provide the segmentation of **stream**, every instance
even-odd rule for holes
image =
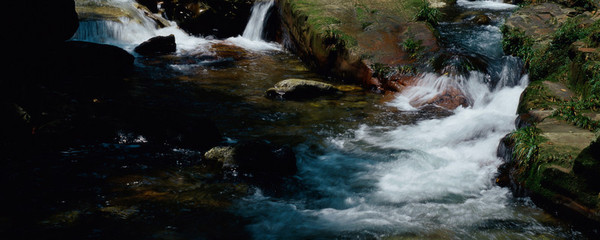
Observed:
[[[174,26],[158,29],[150,22],[123,22],[95,21],[83,22],[73,39],[118,45],[136,56],[136,71],[129,81],[135,86],[134,95],[147,106],[159,106],[187,114],[206,116],[214,121],[223,136],[223,144],[255,139],[291,146],[296,154],[298,173],[274,187],[237,181],[236,170],[217,176],[203,167],[202,153],[190,149],[157,147],[141,135],[124,128],[114,141],[64,149],[57,158],[71,169],[75,163],[102,161],[95,170],[82,169],[77,177],[101,184],[86,190],[79,190],[89,185],[73,188],[91,195],[84,199],[69,194],[66,205],[54,208],[57,217],[65,219],[72,215],[87,216],[87,237],[123,236],[111,229],[127,229],[127,236],[158,239],[229,239],[234,238],[275,239],[563,239],[584,238],[581,233],[535,206],[529,198],[513,196],[510,189],[497,186],[494,181],[502,160],[497,155],[497,148],[501,138],[513,130],[519,96],[529,82],[520,61],[502,53],[500,25],[516,6],[497,2],[458,0],[456,5],[444,10],[444,20],[438,27],[443,45],[462,62],[461,56],[475,57],[485,62],[486,70],[455,74],[422,73],[417,83],[386,102],[381,95],[319,75],[307,69],[300,59],[280,44],[261,39],[264,16],[274,4],[270,1],[256,3],[244,34],[226,39],[189,36]],[[314,79],[328,82],[345,89],[343,95],[307,101],[283,101],[264,98],[264,91],[286,78]],[[163,57],[142,57],[133,53],[133,48],[151,36],[175,34],[178,48],[175,55]],[[449,110],[430,105],[416,107],[450,87],[460,90],[468,99],[470,106]],[[106,214],[119,216],[120,222],[98,221],[90,211],[96,207]],[[478,25],[471,22],[469,11],[490,16],[491,25]],[[110,0],[124,9],[133,3],[127,0]]]

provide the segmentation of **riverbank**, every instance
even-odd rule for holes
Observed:
[[[508,157],[509,163],[502,168],[509,177],[502,180],[504,185],[509,185],[512,180],[515,191],[532,195],[535,201],[547,210],[584,225],[593,234],[597,234],[600,221],[600,189],[597,183],[600,172],[600,155],[598,135],[600,119],[598,96],[600,96],[600,37],[600,16],[597,12],[597,6],[587,5],[569,7],[553,3],[527,5],[514,12],[506,21],[503,31],[504,37],[503,44],[505,52],[521,57],[525,62],[529,71],[531,82],[522,95],[519,105],[517,124],[518,130],[507,136],[504,141],[512,150]]]

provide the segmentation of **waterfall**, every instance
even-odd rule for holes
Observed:
[[[247,24],[242,36],[245,38],[255,41],[262,40],[263,30],[265,25],[265,21],[270,8],[275,4],[273,0],[268,1],[262,1],[256,2],[251,11],[251,16]]]
[[[284,49],[281,45],[277,43],[265,42],[262,38],[264,29],[270,8],[274,5],[274,0],[270,0],[266,1],[257,1],[254,5],[251,10],[251,15],[243,33],[241,36],[233,37],[227,39],[226,41],[249,50],[258,51],[278,51]]]

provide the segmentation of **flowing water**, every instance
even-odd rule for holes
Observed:
[[[264,17],[274,4],[270,1],[257,2],[243,35],[222,40],[189,36],[173,26],[157,29],[149,22],[136,22],[123,18],[120,22],[92,21],[82,23],[75,39],[116,44],[130,51],[137,44],[153,36],[171,34],[176,36],[178,49],[175,57],[150,59],[136,56],[137,76],[134,80],[141,90],[140,94],[149,105],[173,104],[183,111],[207,115],[217,123],[226,143],[258,138],[294,147],[299,171],[285,186],[274,191],[248,184],[242,194],[237,189],[240,184],[218,179],[219,187],[213,191],[215,181],[210,174],[199,174],[196,166],[202,153],[184,149],[157,150],[143,147],[147,140],[124,130],[116,142],[99,144],[96,150],[74,148],[63,153],[65,159],[86,158],[103,154],[109,159],[133,158],[131,152],[154,159],[123,166],[137,169],[146,175],[118,179],[130,189],[134,186],[144,189],[153,187],[171,189],[176,182],[198,194],[217,210],[190,215],[189,205],[181,204],[175,211],[191,220],[185,223],[156,220],[156,208],[170,208],[165,204],[152,204],[148,210],[140,203],[132,203],[132,212],[153,219],[155,235],[187,238],[228,236],[229,228],[205,226],[214,218],[217,224],[233,222],[255,239],[411,239],[427,238],[446,239],[558,239],[582,238],[581,234],[537,208],[526,198],[513,197],[510,190],[495,185],[494,180],[501,160],[496,153],[499,140],[513,129],[518,100],[528,81],[518,59],[503,55],[499,28],[514,6],[491,1],[459,1],[457,6],[447,12],[479,11],[492,17],[492,25],[475,25],[459,14],[447,14],[447,21],[438,26],[445,46],[453,52],[485,59],[486,70],[457,74],[423,73],[416,85],[397,95],[393,101],[383,102],[382,96],[347,85],[345,95],[311,101],[275,101],[264,98],[264,91],[280,80],[294,78],[329,80],[306,69],[296,56],[288,52],[279,44],[261,40]],[[421,104],[449,88],[458,89],[471,105],[451,111]],[[172,192],[182,202],[187,191]],[[173,159],[178,163],[154,166],[152,162],[168,162]],[[106,210],[113,198],[100,203]],[[110,198],[107,190],[101,190],[103,198]],[[127,0],[114,1],[120,4],[132,4]]]

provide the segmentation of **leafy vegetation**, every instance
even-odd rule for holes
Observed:
[[[324,40],[323,40],[325,44],[330,46],[333,51],[336,51],[344,49],[349,47],[353,47],[358,45],[358,43],[356,39],[341,31],[335,28],[331,27],[326,30],[325,31]]]
[[[509,134],[509,138],[511,139],[514,144],[513,154],[513,158],[518,160],[520,166],[526,168],[535,160],[538,154],[539,146],[545,139],[540,135],[541,131],[534,126],[529,126],[516,130]]]
[[[567,70],[566,68],[571,61],[569,58],[569,46],[575,42],[583,40],[590,36],[596,36],[593,34],[600,26],[600,21],[589,27],[585,27],[581,24],[582,18],[578,18],[571,18],[564,23],[551,37],[550,43],[546,46],[537,43],[529,36],[525,32],[505,26],[501,29],[504,37],[502,43],[505,53],[520,57],[525,63],[529,70],[530,77],[533,81],[542,80],[553,80],[559,74]]]
[[[521,58],[527,65],[533,56],[533,49],[534,41],[531,37],[527,36],[524,32],[517,29],[507,27],[506,25],[503,25],[501,29],[503,36],[502,44],[504,52],[511,55]]]
[[[410,54],[409,57],[412,58],[416,58],[422,48],[422,41],[420,40],[415,40],[414,38],[410,37],[408,38],[402,42],[402,47],[404,51]]]
[[[361,27],[364,31],[366,29],[374,23],[373,18],[373,14],[377,13],[377,10],[373,10],[368,8],[368,7],[363,4],[355,4],[355,10],[357,18],[361,25]]]
[[[388,74],[392,71],[392,68],[386,64],[380,63],[376,63],[371,65],[371,69],[373,70],[373,77],[380,78],[386,78]]]
[[[436,8],[431,7],[428,1],[424,0],[422,0],[418,7],[418,11],[414,18],[414,20],[419,21],[424,21],[428,23],[433,26],[437,26],[440,19],[442,15],[442,13]]]

